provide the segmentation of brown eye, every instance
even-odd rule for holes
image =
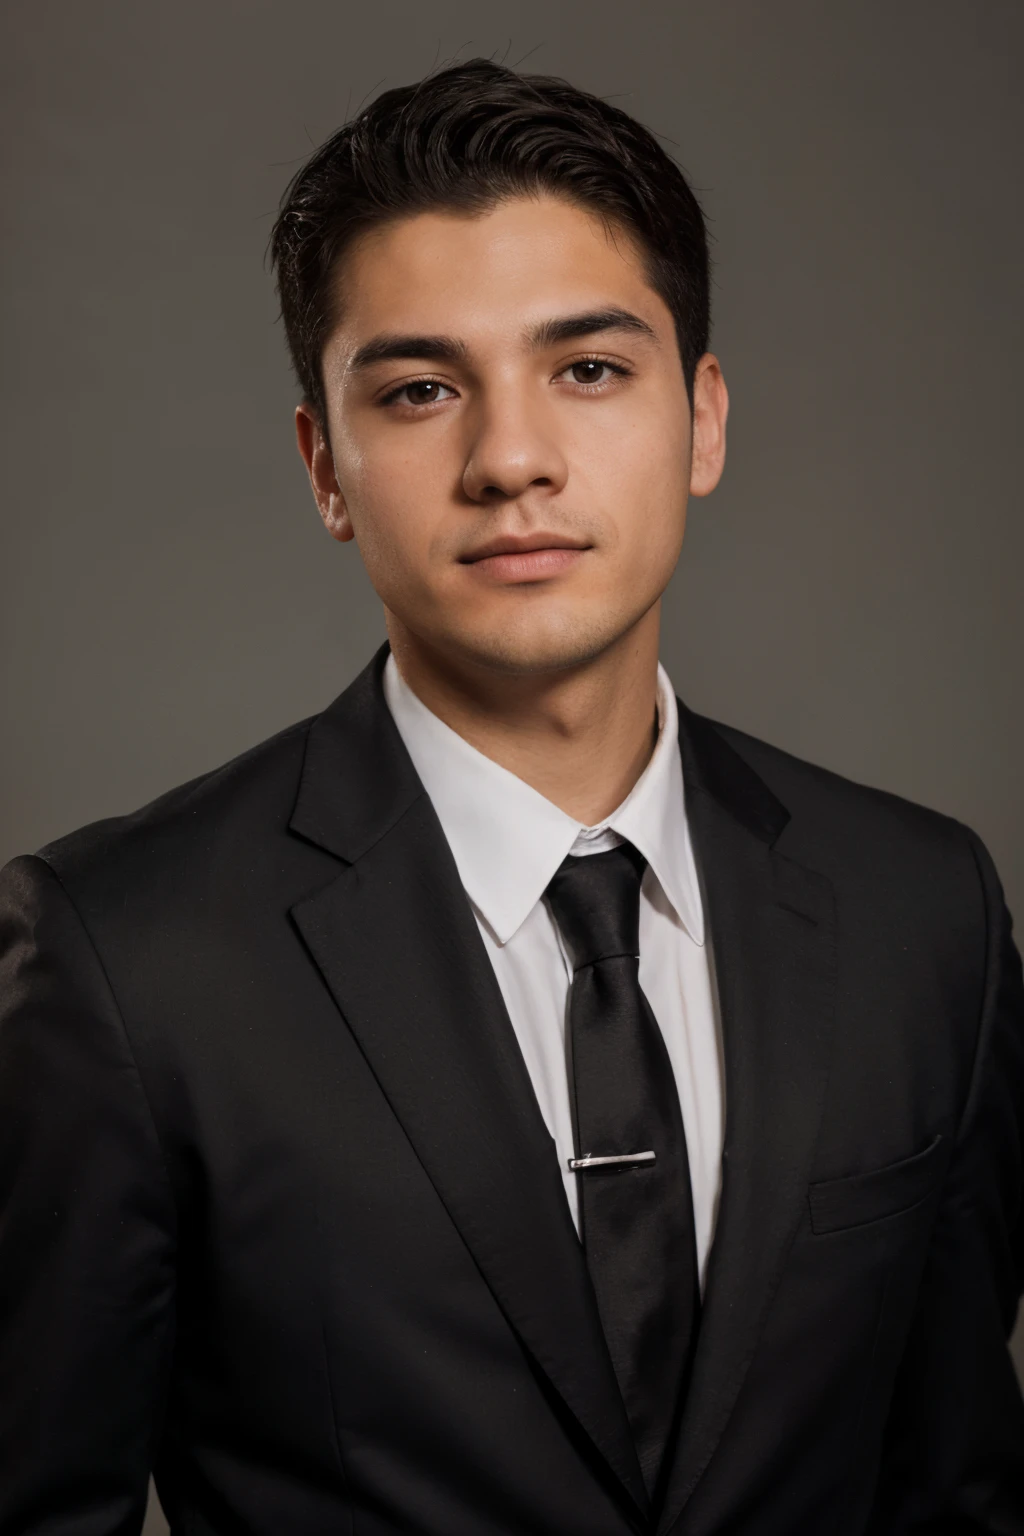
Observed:
[[[405,386],[405,392],[410,404],[421,405],[433,403],[440,397],[440,392],[443,387],[438,381],[428,380],[422,380]]]
[[[607,368],[608,364],[594,360],[582,360],[572,365],[570,371],[575,382],[584,385],[604,382],[602,375]]]
[[[386,407],[394,406],[423,407],[451,399],[457,398],[457,393],[452,387],[438,380],[429,378],[412,381],[395,387],[381,398],[380,405]]]

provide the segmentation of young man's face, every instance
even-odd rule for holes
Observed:
[[[671,313],[649,285],[637,252],[621,233],[613,237],[596,217],[556,198],[517,198],[475,217],[436,212],[403,219],[369,233],[346,255],[340,273],[342,315],[323,356],[329,446],[305,407],[299,408],[299,441],[327,527],[340,540],[354,536],[392,628],[454,662],[520,673],[566,668],[596,656],[627,636],[660,597],[680,553],[688,494],[711,491],[722,470],[727,399],[716,360],[706,355],[697,376],[693,427]]]

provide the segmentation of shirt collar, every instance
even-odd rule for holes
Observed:
[[[596,827],[585,828],[526,783],[470,745],[426,707],[401,676],[393,656],[389,655],[383,674],[384,696],[415,768],[433,804],[455,860],[461,881],[474,907],[501,945],[507,943],[528,916],[566,855],[613,842],[608,833],[627,839],[643,854],[683,927],[696,944],[704,943],[703,911],[686,814],[675,695],[664,669],[659,666],[657,679],[658,739],[647,767],[622,804]]]

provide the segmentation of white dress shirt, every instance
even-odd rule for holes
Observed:
[[[719,1025],[699,883],[687,824],[675,695],[663,668],[657,669],[658,740],[647,767],[620,807],[595,827],[581,825],[515,775],[478,751],[434,715],[407,685],[391,655],[384,670],[384,693],[395,723],[440,820],[490,958],[546,1124],[554,1140],[570,1209],[578,1228],[577,1176],[567,1166],[574,1153],[565,1045],[567,1003],[573,970],[543,893],[565,856],[597,853],[628,839],[648,861],[641,888],[639,980],[663,1034],[677,1085],[685,1130],[693,1198],[698,1264],[702,1287],[719,1198],[724,1114]]]

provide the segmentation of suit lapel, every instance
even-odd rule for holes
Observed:
[[[765,785],[710,723],[681,709],[681,734],[688,815],[704,891],[720,1005],[724,1055],[726,1123],[721,1201],[705,1286],[705,1301],[693,1372],[658,1531],[671,1531],[720,1440],[739,1393],[805,1203],[808,1172],[822,1112],[834,1002],[834,920],[832,887],[823,877],[784,856],[773,848],[789,816]]]
[[[440,826],[409,760],[383,699],[380,681],[386,650],[312,728],[292,829],[346,861],[334,882],[296,904],[292,917],[419,1159],[505,1316],[529,1352],[632,1503],[633,1515],[646,1507],[646,1495],[601,1328],[581,1249],[566,1203],[554,1153],[497,983]]]

